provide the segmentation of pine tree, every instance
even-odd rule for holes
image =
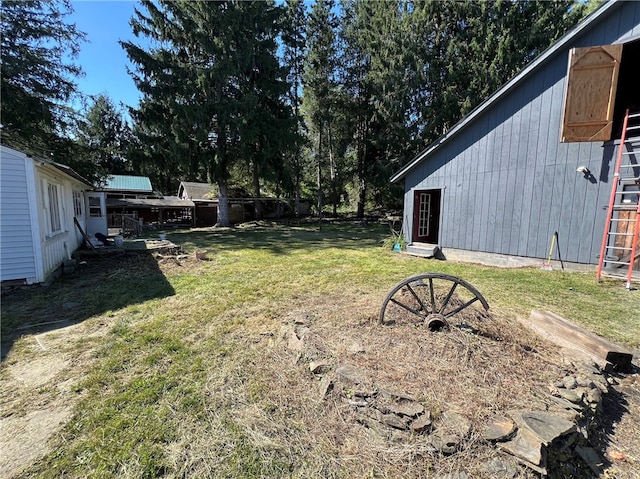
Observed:
[[[408,146],[412,133],[410,106],[412,65],[409,58],[411,53],[406,39],[412,35],[411,31],[405,29],[405,14],[402,2],[370,2],[354,0],[343,3],[344,16],[343,33],[345,40],[344,56],[345,72],[344,83],[351,101],[350,110],[354,118],[352,122],[356,127],[353,138],[355,153],[357,159],[355,169],[358,194],[357,216],[364,217],[365,205],[371,200],[379,206],[387,202],[389,189],[388,178],[408,154]]]
[[[66,22],[66,16],[73,11],[69,0],[48,1],[44,0],[3,0],[0,5],[0,16],[2,35],[1,54],[1,87],[2,139],[23,150],[41,152],[52,152],[58,147],[58,151],[67,151],[70,147],[62,137],[75,120],[74,112],[66,105],[77,93],[75,79],[82,74],[80,67],[73,63],[85,34],[78,31],[75,25]]]
[[[302,150],[304,143],[304,120],[301,112],[302,98],[302,89],[304,69],[305,37],[305,31],[307,19],[305,7],[303,0],[290,0],[286,2],[285,26],[282,37],[283,45],[283,57],[284,67],[288,70],[287,79],[290,86],[287,97],[291,108],[295,125],[292,141],[292,148],[284,154],[289,161],[285,166],[289,166],[293,183],[293,195],[295,199],[295,214],[298,219],[301,215],[301,188],[304,170],[302,158]]]
[[[124,174],[132,169],[127,157],[130,141],[131,131],[124,117],[124,113],[116,107],[110,98],[105,95],[97,95],[85,115],[84,121],[80,126],[78,133],[78,141],[80,145],[86,148],[92,162],[105,174]]]
[[[324,204],[324,171],[325,165],[334,161],[331,141],[332,113],[335,90],[335,70],[336,66],[335,33],[336,23],[333,0],[318,0],[313,6],[308,20],[306,33],[307,45],[303,82],[304,99],[303,104],[311,134],[316,136],[312,148],[316,169],[317,201],[318,213],[321,217]]]
[[[471,0],[466,2],[439,2],[417,1],[412,4],[412,12],[407,17],[410,30],[414,32],[412,50],[424,53],[416,58],[416,80],[412,102],[415,115],[420,121],[420,138],[426,142],[432,141],[452,127],[457,121],[487,98],[492,93],[509,80],[560,36],[579,21],[585,12],[582,5],[571,0],[560,0],[540,2],[534,0],[485,2],[477,0]]]
[[[146,51],[131,42],[122,44],[137,67],[134,79],[144,98],[133,118],[145,126],[139,129],[151,135],[168,134],[169,138],[164,144],[164,151],[189,152],[178,160],[182,170],[192,177],[206,175],[209,181],[217,183],[219,198],[218,225],[229,225],[227,198],[232,169],[245,158],[251,163],[258,178],[263,164],[268,141],[278,136],[273,128],[285,128],[288,122],[279,120],[286,116],[281,100],[286,88],[275,56],[280,10],[273,2],[208,1],[158,1],[143,1],[144,13],[138,9],[132,23],[135,34],[149,37],[156,45]]]

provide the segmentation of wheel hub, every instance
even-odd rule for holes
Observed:
[[[433,332],[437,332],[449,329],[449,324],[446,319],[443,315],[438,313],[428,315],[425,319],[425,323],[428,329]]]

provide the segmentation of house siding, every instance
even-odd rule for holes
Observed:
[[[560,131],[569,48],[618,43],[640,35],[640,2],[622,2],[609,16],[575,38],[570,45],[558,52],[444,144],[435,150],[405,176],[405,212],[412,211],[413,191],[419,189],[443,188],[439,245],[444,249],[448,248],[539,258],[547,257],[552,234],[558,231],[558,250],[562,259],[571,262],[593,264],[597,262],[611,186],[615,147],[612,142],[582,143],[560,143]],[[587,166],[595,177],[594,182],[585,179],[575,169],[581,165]],[[413,231],[412,214],[406,213],[404,231],[409,240]]]
[[[22,280],[28,284],[38,282],[38,269],[36,265],[36,255],[32,233],[33,219],[30,204],[28,181],[28,164],[31,160],[24,155],[19,154],[3,147],[0,163],[0,189],[2,196],[0,204],[0,225],[2,237],[0,244],[0,277],[1,281],[16,280]]]
[[[44,196],[46,192],[46,184],[56,185],[59,189],[61,225],[61,231],[51,234],[46,227],[42,228],[40,234],[43,268],[45,278],[52,274],[64,261],[71,258],[71,254],[80,246],[81,242],[78,238],[74,221],[73,197],[72,193],[74,188],[78,188],[80,184],[57,172],[57,170],[47,165],[38,165],[36,169],[37,183],[36,187],[39,207],[40,225],[47,225],[48,213]],[[86,225],[81,224],[86,230]]]
[[[43,160],[36,160],[18,151],[2,146],[0,158],[0,204],[1,208],[0,221],[0,265],[1,281],[16,281],[28,284],[42,282],[61,265],[82,242],[82,238],[76,232],[74,221],[73,191],[81,192],[84,202],[84,191],[90,186],[62,172],[56,167]],[[60,229],[54,233],[50,231],[49,213],[47,209],[47,184],[55,185],[57,189],[60,223]],[[80,223],[84,228],[83,218],[80,216]]]

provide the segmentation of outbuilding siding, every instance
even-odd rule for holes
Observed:
[[[572,43],[547,60],[498,101],[490,105],[477,117],[427,156],[405,175],[405,206],[404,231],[409,239],[412,233],[413,192],[417,189],[444,188],[442,195],[441,224],[439,243],[444,249],[448,248],[539,258],[547,256],[553,232],[558,231],[558,250],[565,261],[593,264],[597,261],[611,185],[615,149],[613,143],[559,143],[569,48],[616,43],[640,36],[640,2],[623,2],[609,13],[608,17],[574,38]],[[590,180],[575,171],[579,165],[587,166],[594,176]]]

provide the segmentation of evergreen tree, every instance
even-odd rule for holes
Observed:
[[[93,101],[86,114],[84,121],[81,125],[78,134],[78,142],[86,148],[91,161],[105,174],[123,174],[131,171],[131,166],[127,158],[130,141],[131,131],[124,117],[124,113],[116,107],[107,95],[98,95]]]
[[[335,34],[334,30],[337,26],[335,17],[333,0],[318,0],[313,6],[308,20],[306,34],[307,44],[303,82],[303,90],[304,94],[303,105],[307,118],[307,122],[311,135],[315,136],[312,148],[316,169],[317,201],[318,214],[321,215],[324,204],[324,171],[325,165],[334,163],[332,137],[333,104],[335,97],[335,71],[336,65]]]
[[[189,152],[177,160],[181,167],[190,176],[206,174],[209,181],[217,183],[219,196],[218,225],[229,225],[227,196],[232,169],[246,154],[259,175],[266,139],[278,137],[273,128],[283,124],[275,120],[287,115],[282,111],[281,98],[285,90],[275,57],[275,38],[278,34],[280,9],[271,2],[143,1],[144,13],[138,9],[132,23],[135,35],[145,35],[156,43],[147,51],[130,42],[122,44],[137,68],[133,78],[144,97],[133,119],[144,124],[136,130],[152,136],[168,133],[168,141],[163,143],[165,152]]]
[[[283,159],[282,152],[289,148],[289,142],[294,141],[289,133],[294,127],[291,109],[284,101],[289,89],[286,79],[286,70],[280,66],[276,53],[277,47],[276,38],[280,32],[284,14],[283,9],[272,4],[264,2],[241,2],[239,6],[240,24],[240,37],[243,41],[238,43],[238,48],[235,54],[242,66],[238,78],[238,96],[241,119],[238,131],[241,142],[242,157],[250,163],[256,219],[262,219],[261,184],[263,179],[282,183],[284,174]]]
[[[282,37],[283,45],[283,57],[284,67],[288,70],[287,79],[290,86],[287,97],[292,111],[295,128],[293,134],[292,148],[285,153],[286,157],[285,167],[289,166],[291,179],[293,180],[293,195],[295,199],[295,217],[300,217],[301,184],[303,180],[304,168],[302,158],[302,149],[304,145],[304,133],[305,128],[304,121],[301,111],[302,99],[302,89],[304,69],[305,37],[305,31],[307,19],[305,7],[303,0],[290,0],[286,2],[285,26]]]
[[[415,86],[411,101],[415,117],[419,119],[419,138],[426,142],[432,141],[447,131],[460,119],[516,74],[533,59],[582,18],[585,8],[571,0],[559,0],[540,2],[534,0],[485,2],[478,0],[471,0],[466,2],[439,2],[417,1],[412,4],[411,14],[407,16],[408,29],[414,32],[412,50],[423,54],[416,58]]]
[[[0,18],[2,34],[1,53],[1,82],[2,140],[24,150],[41,154],[55,150],[59,153],[69,152],[68,140],[61,138],[76,118],[67,104],[76,93],[75,78],[81,74],[81,68],[72,62],[78,53],[84,34],[78,31],[75,25],[66,22],[66,17],[71,11],[70,0],[3,0],[0,4]]]
[[[411,51],[406,39],[412,36],[411,30],[405,30],[403,4],[398,2],[371,2],[353,0],[343,2],[344,15],[342,32],[345,39],[344,58],[345,70],[344,84],[351,99],[350,111],[353,116],[352,123],[356,126],[353,137],[355,154],[357,159],[355,168],[358,197],[357,216],[364,216],[365,204],[372,200],[375,207],[387,204],[390,188],[388,178],[410,151],[408,146],[412,133],[412,121],[409,105],[412,72]]]

